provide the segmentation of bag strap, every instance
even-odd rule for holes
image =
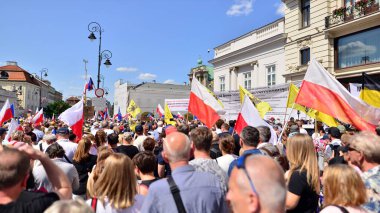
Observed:
[[[271,157],[273,157],[273,153],[271,152],[269,151],[271,150],[266,149],[268,148],[263,147],[261,148],[260,149],[264,151]]]
[[[40,151],[43,152],[42,142],[41,144],[40,142],[39,147]]]
[[[64,156],[64,157],[67,162],[71,164],[73,163],[69,160],[69,159],[65,153]]]
[[[342,213],[349,213],[349,212],[345,207],[337,205],[330,205],[336,207],[340,209]]]
[[[186,211],[180,195],[180,189],[179,191],[178,187],[174,181],[173,177],[171,176],[169,176],[167,180],[169,184],[171,192],[175,202],[178,212],[179,213],[186,213]]]
[[[97,203],[98,199],[94,197],[93,199],[92,197],[91,203],[91,207],[94,211],[96,213]]]

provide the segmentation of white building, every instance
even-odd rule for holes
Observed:
[[[214,48],[215,54],[214,58],[210,62],[214,67],[214,92],[237,91],[240,85],[249,90],[257,87],[272,86],[286,82],[283,76],[285,67],[284,50],[284,46],[286,42],[286,37],[284,25],[284,17],[265,26],[261,27],[221,45]]]
[[[185,85],[167,84],[157,83],[143,82],[139,84],[134,84],[120,80],[117,80],[114,85],[114,113],[117,114],[119,107],[122,114],[125,115],[130,101],[134,100],[137,105],[141,108],[142,112],[153,112],[155,113],[157,105],[160,104],[163,108],[165,99],[188,99],[190,94],[190,85]]]

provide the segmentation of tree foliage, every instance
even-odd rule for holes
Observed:
[[[65,102],[61,100],[62,101],[58,101],[48,104],[44,110],[44,114],[45,113],[47,117],[52,117],[53,113],[54,114],[56,118],[57,117],[63,112],[67,109],[70,108],[70,105]]]

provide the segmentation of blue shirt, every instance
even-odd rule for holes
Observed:
[[[186,212],[201,212],[205,213],[218,212],[228,212],[228,208],[225,200],[225,196],[221,189],[219,179],[215,176],[206,172],[199,172],[189,165],[188,165],[177,168],[172,172],[172,176],[180,191],[180,193]],[[157,181],[156,181],[150,185],[148,194],[144,201],[141,212],[146,213],[152,213],[159,212],[163,213],[172,212],[178,212],[174,199],[171,193],[167,179],[162,179]]]
[[[233,169],[237,164],[237,161],[243,156],[247,154],[258,154],[262,155],[262,152],[258,149],[252,149],[244,151],[242,156],[239,157],[233,161],[231,163],[228,170],[228,176],[229,178]]]

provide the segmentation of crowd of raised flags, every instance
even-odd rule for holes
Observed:
[[[322,122],[330,127],[334,127],[338,126],[338,121],[354,126],[359,130],[369,130],[373,132],[380,119],[380,84],[376,82],[367,75],[363,73],[363,88],[360,94],[361,99],[355,97],[313,58],[306,73],[300,89],[292,83],[290,85],[286,107],[303,112],[311,118]],[[225,112],[223,104],[212,92],[200,83],[197,79],[193,79],[191,89],[188,110],[191,113],[208,127],[212,127],[218,119],[222,117]],[[272,110],[270,104],[256,97],[243,87],[239,85],[241,108],[237,123],[238,128],[242,129],[245,125],[250,125],[254,122],[258,123],[262,123],[266,113]],[[60,115],[58,119],[64,122],[69,126],[73,128],[76,134],[81,135],[81,125],[83,122],[83,100],[82,100]],[[119,120],[136,118],[142,111],[132,98],[130,101],[125,115],[123,115],[119,108],[117,113],[113,118]],[[173,116],[167,104],[163,107],[158,103],[156,110],[159,118],[163,118],[166,124],[174,124],[173,118],[178,118],[187,119],[179,113]],[[14,107],[7,99],[0,112],[0,125],[14,117]],[[42,123],[44,118],[42,107],[34,116],[31,121],[33,123]],[[84,95],[85,93],[94,89],[94,85],[91,77],[85,85]],[[99,112],[101,120],[110,120],[108,108]],[[147,116],[151,121],[155,117],[153,113],[149,113]],[[245,98],[250,98],[250,104],[246,103]],[[254,111],[258,111],[259,117],[255,117]],[[98,115],[93,116],[96,120]]]

